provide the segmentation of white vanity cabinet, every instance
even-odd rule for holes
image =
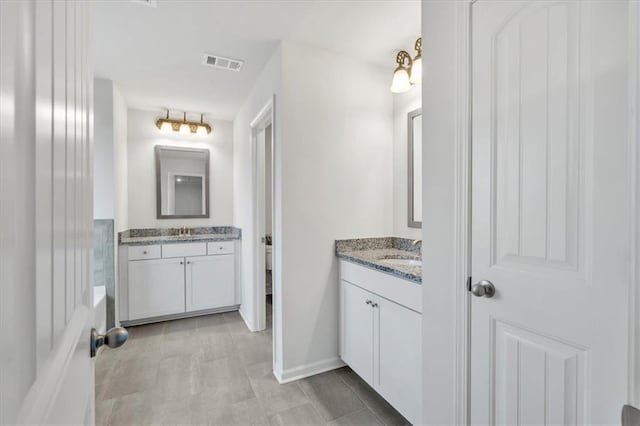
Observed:
[[[128,294],[129,304],[129,319],[134,320],[184,312],[185,303],[184,284],[184,261],[177,259],[158,259],[156,260],[146,260],[130,261],[128,270],[129,274],[129,290]]]
[[[342,360],[413,424],[421,424],[421,379],[422,375],[421,358],[422,337],[421,332],[421,285],[366,268],[349,262],[340,261],[340,299],[341,303],[340,352]]]
[[[229,254],[221,255],[190,257],[186,258],[186,311],[189,312],[235,305],[234,264],[233,255]]]
[[[234,241],[224,241],[208,247],[207,243],[196,242],[192,243],[162,244],[143,246],[122,246],[119,303],[120,322],[124,325],[132,325],[155,321],[237,309],[239,303],[235,281]]]
[[[357,286],[341,281],[341,294],[343,302],[342,341],[342,359],[361,377],[368,383],[373,383],[374,357],[374,312],[371,306],[373,295]]]

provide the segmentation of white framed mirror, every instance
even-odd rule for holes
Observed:
[[[209,150],[203,149],[186,148],[157,145],[155,149],[156,173],[157,213],[157,219],[194,218],[209,218]]]
[[[413,228],[422,228],[422,114],[421,109],[417,109],[408,113],[408,227]]]

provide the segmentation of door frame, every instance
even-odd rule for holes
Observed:
[[[629,159],[631,163],[632,179],[631,186],[632,196],[631,209],[632,213],[631,234],[631,252],[632,258],[630,264],[631,268],[629,288],[629,333],[628,358],[629,362],[628,403],[636,407],[640,407],[640,268],[640,145],[640,55],[638,51],[640,47],[640,3],[630,0],[629,5],[630,10],[629,17],[630,32],[629,49],[629,68],[630,84],[629,113],[632,117],[628,131]]]
[[[453,260],[455,279],[453,299],[454,327],[454,358],[452,367],[454,376],[453,417],[455,424],[470,424],[470,365],[471,355],[470,340],[471,336],[470,319],[471,299],[467,288],[471,274],[471,125],[472,63],[471,27],[472,6],[477,0],[462,0],[455,3],[455,74],[454,119],[455,127],[454,150],[455,154],[454,171],[454,253]],[[631,225],[631,247],[630,278],[628,291],[629,307],[628,369],[630,378],[627,387],[627,403],[640,407],[640,291],[639,287],[640,273],[640,80],[640,40],[640,4],[632,0],[627,0],[629,7],[629,77],[630,81],[629,112],[630,116],[628,134],[630,168],[631,172],[632,199],[629,206],[634,220]],[[423,92],[423,107],[429,96]],[[423,140],[429,140],[427,136],[423,126]],[[429,278],[422,276],[425,282]],[[423,185],[423,193],[427,187]]]
[[[274,100],[272,97],[261,109],[250,124],[251,134],[252,180],[252,221],[255,231],[255,237],[251,244],[253,255],[252,275],[254,279],[252,296],[254,309],[252,323],[256,332],[266,329],[266,313],[265,306],[266,290],[265,286],[266,274],[265,268],[260,266],[265,264],[265,250],[266,244],[263,240],[266,230],[264,219],[266,207],[264,197],[264,187],[261,183],[260,174],[264,174],[264,167],[266,163],[264,157],[264,151],[258,148],[258,135],[271,125],[271,135],[272,147],[274,146]],[[274,157],[272,148],[271,165],[274,171]],[[272,194],[274,194],[274,186],[272,177]],[[272,229],[275,230],[272,222]]]

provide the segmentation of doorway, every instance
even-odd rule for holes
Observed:
[[[254,279],[253,294],[248,296],[252,299],[254,318],[250,321],[254,326],[254,331],[260,331],[272,326],[273,310],[276,293],[275,278],[277,274],[275,258],[277,239],[273,237],[275,228],[274,199],[275,141],[273,119],[273,101],[271,100],[263,108],[250,125],[251,131],[254,173],[253,184],[253,211],[255,236],[254,243]],[[274,349],[274,363],[276,357]]]

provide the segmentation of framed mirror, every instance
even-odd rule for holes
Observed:
[[[408,227],[415,228],[422,228],[422,114],[421,109],[417,109],[408,113]]]
[[[209,150],[164,146],[156,145],[155,150],[157,207],[157,219],[192,218],[209,218]]]

